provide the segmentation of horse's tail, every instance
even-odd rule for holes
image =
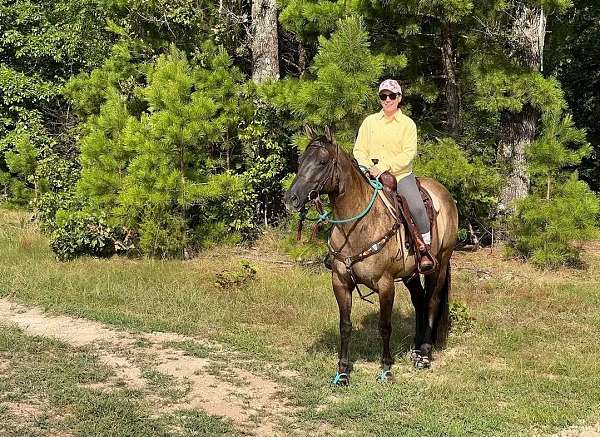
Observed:
[[[447,266],[445,279],[439,297],[440,301],[438,309],[438,315],[433,337],[433,341],[436,347],[441,348],[445,347],[450,328],[449,297],[451,290],[451,268],[449,260]]]

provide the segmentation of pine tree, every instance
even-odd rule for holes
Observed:
[[[208,43],[195,63],[190,63],[184,53],[172,47],[168,54],[160,56],[150,68],[146,68],[144,84],[133,91],[136,99],[132,102],[110,83],[92,75],[88,80],[96,82],[101,91],[93,100],[103,100],[99,114],[90,117],[86,127],[87,133],[81,142],[82,175],[77,190],[88,202],[91,213],[98,217],[107,216],[110,225],[136,230],[142,251],[155,255],[177,255],[195,238],[197,243],[216,229],[226,233],[228,227],[221,223],[233,213],[223,206],[236,196],[241,187],[241,178],[227,171],[243,163],[242,152],[236,133],[253,112],[253,103],[240,101],[241,72],[232,66],[230,58],[224,51]],[[84,80],[72,94],[79,95],[85,105],[95,93],[80,91]],[[131,106],[144,109],[138,114],[129,112]],[[200,233],[194,231],[194,227],[204,230]]]
[[[383,57],[371,54],[368,34],[358,18],[349,18],[339,21],[338,27],[329,40],[322,36],[319,40],[319,50],[310,69],[315,76],[315,80],[301,80],[297,86],[297,92],[293,94],[291,102],[292,108],[305,122],[319,126],[329,125],[335,129],[338,142],[349,147],[353,142],[357,131],[363,118],[376,107],[376,97],[375,88],[383,67]]]
[[[586,134],[584,130],[576,128],[571,115],[554,112],[544,114],[543,121],[543,133],[529,147],[527,151],[530,172],[537,180],[535,186],[540,191],[545,191],[545,200],[551,200],[552,186],[557,183],[561,183],[565,178],[565,169],[577,167],[584,158],[590,154],[592,150],[591,146],[586,139]]]
[[[502,131],[497,151],[497,160],[504,168],[507,178],[501,197],[502,205],[511,210],[513,200],[526,197],[530,185],[525,151],[539,133],[538,123],[543,111],[557,111],[565,105],[559,85],[556,79],[543,77],[543,51],[545,40],[547,14],[563,12],[570,4],[569,0],[556,0],[541,2],[509,2],[482,1],[478,19],[482,24],[479,37],[474,37],[472,41],[473,56],[472,61],[476,103],[480,108],[499,112]],[[475,46],[487,48],[487,52],[475,52]]]
[[[543,117],[543,133],[526,150],[532,182],[532,193],[517,203],[515,214],[509,221],[511,232],[509,241],[513,249],[521,256],[532,259],[535,264],[545,268],[555,268],[564,264],[578,264],[580,249],[576,243],[591,236],[600,208],[600,199],[592,193],[584,182],[578,180],[576,173],[572,171],[591,150],[584,131],[575,127],[571,115],[557,111],[545,113]]]
[[[472,0],[403,0],[386,2],[372,2],[363,11],[367,17],[368,27],[374,38],[374,46],[379,47],[382,52],[391,55],[403,52],[409,62],[409,68],[407,72],[407,94],[420,95],[426,102],[433,103],[441,97],[439,110],[443,113],[433,122],[456,137],[461,132],[462,122],[462,91],[460,81],[460,71],[461,65],[459,41],[469,32],[472,26],[471,19],[473,4]]]

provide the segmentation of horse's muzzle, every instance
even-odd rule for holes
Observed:
[[[302,208],[303,204],[302,200],[294,193],[290,191],[288,191],[285,195],[283,200],[285,205],[288,212],[291,213],[297,212]]]

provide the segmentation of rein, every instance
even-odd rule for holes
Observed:
[[[329,217],[332,211],[325,211],[318,195],[312,202],[319,215],[316,219],[306,217],[307,220],[314,221],[318,224],[322,223],[343,224],[354,222],[364,217],[369,213],[375,202],[378,194],[383,189],[383,185],[378,178],[369,180],[370,185],[373,187],[374,191],[369,203],[363,211],[355,216],[345,219],[336,220]]]

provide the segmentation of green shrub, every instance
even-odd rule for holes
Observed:
[[[475,319],[471,314],[469,309],[464,302],[454,299],[450,301],[449,308],[451,327],[452,332],[457,333],[464,333],[472,329],[475,323]]]
[[[580,250],[577,246],[578,242],[589,238],[593,235],[600,209],[600,200],[589,188],[586,183],[578,180],[574,175],[557,187],[553,197],[547,199],[543,195],[533,194],[516,203],[516,212],[509,220],[510,246],[518,255],[530,260],[539,267],[552,269],[564,265],[577,265],[580,261]]]
[[[490,215],[491,209],[496,205],[500,182],[500,176],[496,169],[487,165],[479,158],[469,158],[467,154],[453,139],[447,138],[434,142],[429,142],[420,147],[420,152],[414,164],[414,171],[417,176],[426,176],[434,178],[446,187],[452,194],[457,203],[461,224],[468,220],[485,222]]]
[[[122,230],[110,227],[103,219],[93,216],[86,212],[77,212],[73,213],[61,211],[57,215],[57,219],[54,230],[51,235],[51,246],[60,261],[67,261],[81,255],[87,254],[100,257],[109,256],[119,251],[132,247],[129,241],[129,236]]]
[[[224,270],[215,274],[215,285],[220,288],[223,289],[239,288],[255,280],[257,271],[255,267],[245,260],[241,260],[239,266],[236,270]]]

